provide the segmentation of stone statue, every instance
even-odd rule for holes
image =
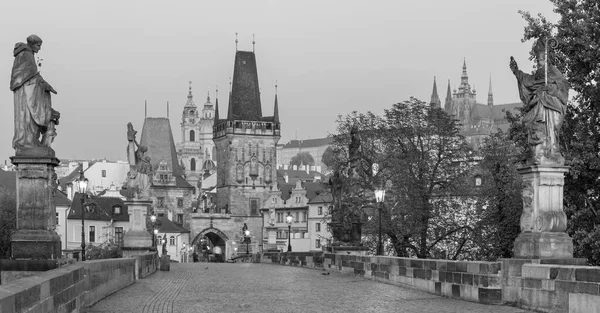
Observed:
[[[127,126],[127,136],[128,140],[127,153],[130,169],[127,176],[127,187],[129,195],[127,196],[130,198],[140,198],[145,199],[149,197],[149,189],[151,185],[152,166],[150,162],[150,157],[145,155],[148,147],[139,145],[135,138],[137,131],[134,130],[131,121]]]
[[[547,47],[543,40],[538,40],[534,47],[537,64],[537,69],[531,74],[526,74],[519,70],[516,62],[512,56],[509,65],[517,79],[520,98],[524,104],[525,113],[522,120],[528,135],[529,154],[525,162],[530,165],[564,165],[564,159],[561,154],[559,144],[559,136],[565,113],[568,98],[569,84],[564,75],[554,66],[547,61]]]
[[[269,211],[269,222],[270,226],[274,226],[275,222],[275,209],[273,208],[272,207]]]
[[[55,125],[59,124],[60,113],[51,108],[51,93],[57,94],[53,87],[43,79],[38,70],[38,66],[33,55],[41,49],[42,41],[38,36],[32,35],[27,38],[27,43],[20,42],[15,45],[13,53],[15,58],[13,64],[10,87],[14,94],[14,128],[13,147],[16,151],[16,156],[54,156],[54,152],[50,146],[56,136]]]

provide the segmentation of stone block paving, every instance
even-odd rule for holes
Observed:
[[[517,308],[508,306],[485,305],[441,297],[416,290],[373,281],[352,275],[306,268],[263,264],[243,263],[194,263],[180,264],[172,263],[170,272],[158,272],[122,290],[118,291],[90,308],[83,310],[88,313],[117,313],[130,312],[159,313],[202,312],[384,312],[427,313],[465,312],[504,313],[531,312]]]

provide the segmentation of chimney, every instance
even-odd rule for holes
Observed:
[[[73,199],[73,185],[71,183],[67,183],[66,188],[67,186],[67,195],[68,199],[72,201]]]
[[[310,174],[310,167],[309,166],[305,166],[306,170],[306,173],[307,175]]]
[[[89,167],[89,163],[88,161],[84,161],[83,163],[82,161],[82,170],[84,170],[84,171]]]

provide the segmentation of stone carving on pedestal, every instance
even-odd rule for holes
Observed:
[[[566,232],[567,219],[563,209],[563,196],[564,174],[569,170],[564,164],[558,141],[568,98],[569,85],[565,77],[546,59],[548,40],[540,40],[533,46],[537,62],[537,70],[532,74],[526,74],[519,70],[516,61],[511,56],[510,67],[517,79],[520,97],[524,104],[525,111],[522,121],[528,137],[528,152],[523,164],[518,170],[523,179],[523,210],[520,221],[521,231],[514,244],[514,258],[529,259],[544,259],[573,258],[573,242]]]
[[[34,259],[47,260],[55,260],[61,257],[61,239],[55,231],[56,211],[53,195],[56,187],[56,176],[54,168],[59,165],[59,161],[55,156],[54,150],[50,147],[56,135],[55,127],[58,123],[60,116],[59,112],[52,109],[50,93],[56,93],[52,86],[43,79],[39,72],[38,67],[42,65],[39,59],[36,63],[35,54],[41,49],[42,39],[35,35],[27,37],[26,43],[16,43],[13,53],[15,57],[11,76],[10,89],[14,94],[14,133],[12,145],[15,150],[15,156],[11,157],[11,161],[17,168],[16,188],[17,192],[17,227],[11,238],[11,255],[13,259],[30,260]]]

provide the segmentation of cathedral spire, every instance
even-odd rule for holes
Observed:
[[[278,87],[277,82],[276,80],[275,89],[275,96],[274,107],[274,111],[273,122],[278,124],[279,123],[280,123],[279,117],[278,106],[278,100],[277,89]]]
[[[431,97],[430,105],[433,107],[440,108],[441,106],[441,101],[438,94],[436,81],[436,77],[434,75],[433,89]]]
[[[452,95],[451,91],[450,80],[448,80],[447,91],[444,107],[446,111],[451,109],[452,101]]]
[[[492,84],[491,75],[490,73],[489,84],[488,101],[488,106],[493,106],[493,99]]]
[[[470,87],[468,81],[467,67],[466,62],[466,58],[464,58],[463,61],[462,71],[461,80],[461,84],[459,88],[459,90],[466,91],[470,89]]]

